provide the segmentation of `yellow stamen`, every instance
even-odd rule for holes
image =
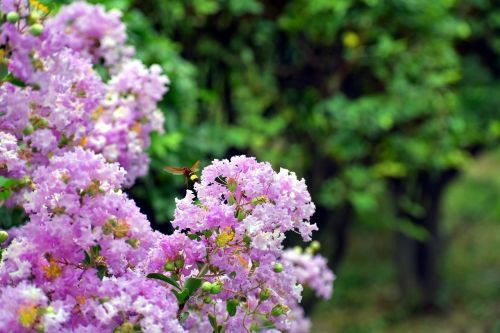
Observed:
[[[104,112],[105,111],[103,107],[102,106],[98,106],[92,113],[91,119],[95,121],[99,119],[100,117]]]
[[[114,236],[117,238],[121,238],[126,237],[130,227],[126,220],[125,220],[122,219],[118,220],[117,224],[114,230]]]
[[[226,229],[222,231],[221,232],[216,238],[216,245],[219,247],[225,247],[228,243],[234,239],[235,233],[230,227],[226,227]]]
[[[46,265],[42,266],[42,267],[45,272],[45,277],[48,279],[53,280],[59,277],[62,273],[62,269],[58,264],[53,257],[49,255],[48,261],[50,262]]]
[[[24,305],[19,308],[19,320],[22,326],[26,328],[30,328],[34,325],[38,318],[38,310],[36,306],[34,305],[30,305],[24,306]]]

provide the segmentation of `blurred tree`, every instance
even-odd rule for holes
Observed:
[[[158,222],[167,221],[171,207],[164,207],[165,198],[174,195],[183,184],[160,171],[163,165],[189,165],[195,160],[245,153],[293,169],[306,178],[318,208],[315,218],[324,231],[320,236],[327,245],[333,237],[333,245],[324,248],[336,267],[345,252],[349,226],[354,220],[396,230],[395,258],[402,295],[430,308],[438,306],[439,260],[443,244],[440,236],[439,217],[442,195],[447,186],[475,154],[496,144],[500,135],[500,94],[494,92],[500,88],[499,17],[490,1],[416,0],[409,1],[349,0],[330,1],[184,0],[154,1],[108,0],[107,5],[124,9],[134,42],[143,61],[161,63],[174,82],[165,104],[167,135],[154,138],[152,174],[131,191]]]

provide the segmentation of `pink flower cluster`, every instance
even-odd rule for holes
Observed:
[[[47,164],[49,159],[80,146],[89,148],[104,155],[108,162],[118,162],[126,171],[126,186],[132,185],[136,178],[146,174],[149,160],[145,152],[150,143],[149,135],[153,131],[163,131],[163,116],[157,105],[166,91],[169,81],[158,66],[147,68],[140,62],[132,58],[133,48],[126,46],[125,28],[117,11],[106,12],[102,6],[93,6],[80,1],[64,8],[54,17],[46,16],[46,8],[37,1],[17,0],[6,0],[1,3],[1,11],[7,14],[0,28],[0,43],[2,47],[0,67],[9,74],[3,77],[0,89],[0,132],[4,135],[10,134],[16,138],[20,158],[25,162],[9,168],[0,164],[0,175],[8,177],[15,176],[30,176],[38,166]],[[101,66],[111,78],[105,83],[97,73],[94,66]]]
[[[28,223],[8,235],[0,230],[0,276],[0,332],[280,332],[307,332],[311,327],[299,305],[303,286],[309,286],[320,296],[330,298],[333,276],[322,257],[295,253],[282,249],[286,231],[299,233],[306,242],[317,227],[309,222],[315,208],[304,182],[287,170],[274,171],[270,165],[244,156],[214,162],[203,170],[200,180],[176,205],[173,235],[164,235],[153,231],[146,218],[122,190],[147,172],[149,132],[162,130],[163,119],[157,105],[166,91],[168,80],[157,66],[147,67],[132,58],[133,49],[126,45],[125,28],[117,11],[106,12],[102,7],[78,2],[63,8],[55,17],[48,17],[45,6],[34,0],[6,0],[1,2],[0,65],[6,72],[0,81],[0,194],[11,197],[0,204],[20,205],[27,215]],[[103,65],[111,78],[105,83],[94,69]]]
[[[302,332],[308,325],[299,306],[303,287],[297,273],[297,266],[284,255],[282,242],[287,231],[297,232],[306,241],[310,240],[312,231],[318,229],[309,220],[314,211],[314,206],[303,180],[298,180],[295,174],[283,169],[276,173],[268,163],[259,163],[253,158],[238,156],[228,160],[216,160],[203,170],[200,182],[195,185],[196,193],[188,192],[184,199],[178,200],[173,225],[177,229],[174,234],[160,238],[158,246],[152,251],[145,271],[161,273],[185,286],[190,279],[201,283],[201,287],[182,305],[182,309],[190,308],[190,313],[184,324],[187,329],[197,332],[215,330],[220,325],[230,332],[243,332],[264,328],[273,331]],[[332,287],[312,284],[322,295],[329,297],[327,289]],[[332,274],[323,265],[316,274]],[[331,285],[333,278],[327,278],[323,282]],[[320,281],[321,277],[311,277],[311,281]]]
[[[131,324],[140,326],[144,332],[183,332],[176,318],[177,302],[172,294],[144,275],[139,268],[160,235],[152,231],[149,222],[136,206],[120,189],[126,172],[116,164],[108,164],[103,156],[82,148],[52,158],[47,166],[41,166],[34,173],[32,181],[33,190],[27,193],[24,207],[29,217],[29,222],[17,231],[16,236],[4,251],[0,269],[0,284],[5,287],[0,294],[3,299],[0,315],[0,332],[24,332],[33,329],[49,332],[107,332]],[[18,296],[11,298],[8,294],[18,292]]]

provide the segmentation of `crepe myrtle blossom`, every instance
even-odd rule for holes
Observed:
[[[185,198],[176,202],[175,219],[171,222],[176,229],[173,235],[161,237],[151,253],[143,271],[154,273],[148,276],[167,282],[180,303],[180,313],[186,313],[184,326],[188,331],[197,332],[224,329],[228,332],[244,332],[252,330],[306,332],[310,326],[300,310],[301,293],[304,285],[312,287],[320,295],[326,298],[330,297],[333,275],[327,268],[324,259],[317,256],[309,267],[319,264],[307,277],[300,269],[300,262],[285,253],[282,244],[286,231],[295,231],[308,241],[316,227],[310,220],[314,207],[304,182],[287,170],[274,171],[269,163],[258,163],[254,157],[237,156],[227,160],[216,160],[203,170],[199,183],[195,184],[195,192],[188,191]]]
[[[198,197],[189,191],[187,199],[179,200],[173,225],[178,229],[170,236],[152,231],[145,217],[120,189],[126,173],[118,164],[108,164],[103,156],[82,148],[78,148],[61,156],[54,156],[46,167],[39,167],[32,177],[33,190],[25,195],[25,208],[30,221],[20,228],[4,251],[0,267],[1,299],[13,290],[29,290],[36,296],[13,304],[7,302],[2,314],[7,322],[14,322],[13,332],[42,331],[104,331],[127,332],[132,329],[147,332],[197,332],[216,330],[231,332],[244,332],[248,330],[305,332],[311,327],[299,308],[303,283],[320,290],[320,283],[331,284],[331,279],[310,276],[314,274],[331,275],[323,265],[305,278],[299,273],[297,261],[289,258],[278,241],[281,233],[291,230],[311,230],[300,225],[309,223],[311,201],[304,184],[288,171],[274,172],[267,163],[258,163],[255,159],[240,156],[227,161],[217,161],[203,171],[200,184],[196,185]],[[269,214],[288,223],[290,229],[282,229],[274,223],[275,231],[260,224],[272,237],[266,241],[274,246],[252,243],[260,236],[244,222],[266,203]],[[186,210],[191,211],[192,221],[183,221]],[[285,205],[284,200],[301,205],[297,208]],[[251,192],[244,182],[254,185]]]
[[[227,160],[216,160],[204,169],[199,182],[176,203],[173,234],[166,235],[153,231],[147,219],[122,190],[147,172],[149,133],[163,130],[163,116],[156,106],[167,90],[168,79],[158,66],[147,67],[133,57],[133,49],[127,46],[125,27],[120,20],[120,12],[76,1],[52,17],[47,7],[35,0],[5,0],[0,3],[0,65],[2,72],[0,91],[0,204],[23,208],[28,223],[16,229],[0,232],[0,332],[250,332],[307,332],[311,327],[300,306],[303,289],[311,287],[321,297],[330,297],[334,277],[323,258],[313,253],[319,247],[313,241],[304,254],[282,248],[286,232],[296,232],[308,243],[317,227],[310,220],[315,208],[304,181],[288,170],[274,171],[271,165],[246,156],[237,156]],[[104,80],[97,74],[96,67],[103,69],[109,79]]]
[[[121,20],[122,13],[116,9],[108,11],[101,5],[92,5],[82,1],[77,1],[68,6],[64,6],[56,16],[48,20],[47,24],[47,28],[54,36],[54,43],[66,46],[74,50],[82,53],[91,58],[94,63],[103,63],[108,67],[119,67],[123,61],[131,58],[134,54],[134,48],[126,44],[127,40],[126,27]]]
[[[34,0],[10,0],[0,2],[0,8],[3,13],[0,31],[0,68],[8,73],[2,77],[0,87],[0,131],[14,135],[18,142],[20,157],[24,163],[24,169],[11,172],[6,168],[2,171],[4,177],[30,176],[38,166],[46,165],[51,157],[63,154],[80,146],[89,148],[104,155],[109,162],[120,162],[127,172],[125,186],[131,186],[137,177],[145,175],[150,161],[146,153],[150,143],[150,132],[155,131],[163,132],[163,115],[156,105],[167,91],[168,79],[157,64],[148,68],[133,58],[133,49],[126,45],[126,29],[120,18],[121,14],[115,10],[107,11],[102,7],[79,2],[63,7],[56,16],[50,17],[48,8]],[[106,82],[96,73],[95,66],[100,66],[110,77]],[[32,33],[32,25],[41,25],[42,33]],[[14,195],[11,201],[19,205],[19,195]]]
[[[282,258],[293,267],[294,273],[300,283],[309,287],[315,292],[316,296],[327,299],[331,297],[333,284],[335,277],[333,273],[328,268],[326,259],[320,255],[314,254],[313,246],[309,246],[304,252],[299,246],[293,249],[288,249],[283,252]],[[317,242],[313,242],[312,245],[317,244]]]
[[[157,64],[147,68],[139,60],[130,60],[123,64],[120,71],[109,80],[106,96],[99,107],[93,112],[94,127],[87,139],[87,146],[97,152],[102,153],[109,162],[117,162],[127,170],[126,186],[132,185],[137,177],[146,174],[149,163],[149,158],[145,152],[150,144],[150,134],[153,130],[162,134],[164,120],[162,112],[158,109],[157,104],[167,90],[166,86],[169,82],[168,78],[161,74],[161,69]]]
[[[0,293],[0,300],[15,292],[28,295],[29,299],[18,299],[15,303],[3,302],[1,313],[7,318],[1,323],[17,322],[11,329],[16,333],[35,329],[39,331],[85,331],[86,327],[101,331],[110,331],[132,327],[140,327],[144,332],[183,331],[176,317],[178,306],[173,294],[145,276],[137,267],[145,260],[160,234],[152,230],[149,223],[136,206],[120,189],[126,173],[118,164],[108,164],[102,156],[79,147],[73,151],[52,158],[47,167],[39,167],[33,175],[32,182],[35,189],[26,195],[25,209],[29,217],[28,223],[19,229],[16,236],[3,252],[3,257],[0,266],[0,284],[5,287]],[[46,319],[54,314],[50,307],[60,312],[57,321]],[[52,329],[47,321],[55,325]]]

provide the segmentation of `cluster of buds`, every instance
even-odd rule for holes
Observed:
[[[12,24],[19,24],[19,28],[23,30],[28,30],[32,35],[37,37],[41,35],[44,29],[42,23],[46,18],[49,12],[48,8],[46,6],[35,0],[30,0],[24,8],[20,2],[15,8],[16,10],[9,11],[5,15],[2,15],[2,19]]]

